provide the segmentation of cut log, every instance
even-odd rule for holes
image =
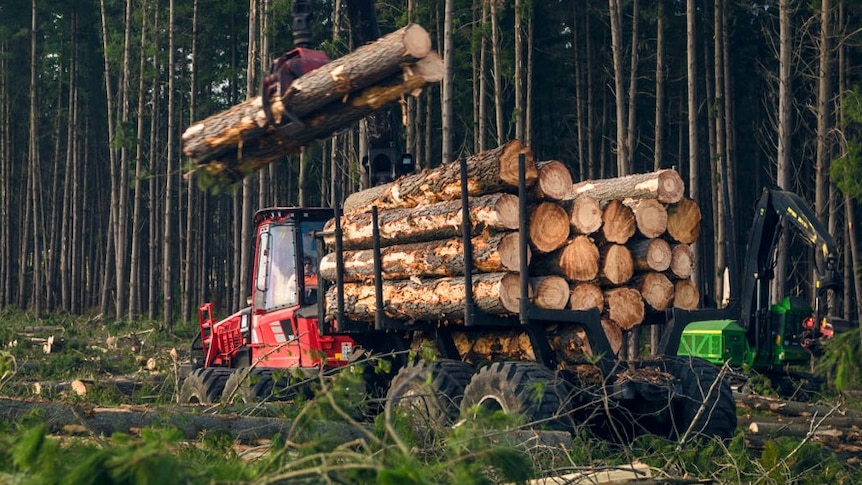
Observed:
[[[388,317],[405,320],[431,321],[463,319],[465,304],[464,278],[453,277],[437,279],[419,279],[384,281],[383,288],[384,314]],[[474,303],[477,309],[489,314],[498,315],[509,315],[519,312],[520,286],[520,276],[516,273],[485,273],[472,275]],[[374,286],[357,283],[349,283],[344,285],[345,314],[351,319],[370,322],[374,320],[376,307]],[[327,316],[335,315],[337,305],[335,287],[331,287],[326,293]]]
[[[639,291],[633,288],[627,287],[622,287],[604,291],[607,311],[607,316],[623,330],[629,330],[635,326],[643,322],[645,315],[645,311],[643,299]]]
[[[375,111],[410,94],[418,94],[426,84],[440,81],[444,72],[442,59],[434,53],[414,64],[404,67],[404,72],[391,75],[377,84],[357,90],[341,100],[333,102],[301,119],[301,123],[291,123],[274,131],[270,131],[227,150],[206,162],[202,169],[210,179],[203,181],[221,184],[232,183],[270,163],[283,159],[286,155],[298,153],[300,149],[316,140],[328,137],[335,132],[360,120]]]
[[[604,298],[602,290],[600,286],[594,283],[579,283],[574,285],[570,295],[569,308],[573,310],[587,310],[593,308],[597,308],[601,312],[604,307]]]
[[[699,307],[700,297],[699,290],[694,282],[690,279],[682,279],[676,281],[674,284],[674,307],[675,307],[687,310],[692,310]]]
[[[664,274],[656,272],[649,272],[636,276],[634,287],[640,291],[643,298],[650,308],[656,311],[664,311],[669,307],[674,297],[674,285]]]
[[[670,245],[665,239],[658,238],[630,241],[628,244],[633,260],[636,271],[655,271],[660,272],[665,271],[670,268],[672,260],[672,253]]]
[[[600,278],[603,283],[614,286],[618,286],[626,283],[632,278],[634,271],[633,261],[630,252],[626,246],[619,244],[611,244],[601,248],[600,253]]]
[[[460,163],[445,163],[434,169],[425,170],[420,173],[404,176],[387,186],[387,189],[373,200],[369,200],[366,195],[360,193],[347,199],[344,204],[345,212],[356,210],[364,210],[373,204],[380,208],[413,207],[443,201],[461,199],[461,186]],[[526,164],[526,179],[528,186],[535,182],[537,175],[535,161],[531,150],[516,140],[512,140],[502,146],[473,155],[466,160],[468,193],[473,196],[514,189],[518,183],[518,156],[524,153]]]
[[[667,232],[671,238],[675,241],[686,244],[691,244],[695,242],[700,235],[702,214],[698,204],[692,199],[687,197],[682,199],[678,202],[667,207],[668,217]]]
[[[632,210],[620,201],[615,199],[608,202],[603,210],[601,232],[606,241],[619,244],[625,244],[634,234],[636,230],[636,224],[634,215]]]
[[[665,206],[655,199],[635,199],[626,203],[632,210],[634,214],[638,232],[646,238],[655,238],[661,236],[667,230],[668,215]]]
[[[622,331],[618,324],[609,319],[602,319],[601,324],[612,350],[615,355],[618,355],[622,347],[623,339]]]
[[[242,416],[235,414],[202,414],[198,412],[189,412],[175,406],[166,411],[149,409],[141,407],[100,407],[89,404],[73,404],[0,398],[0,414],[8,424],[31,420],[36,414],[52,433],[82,434],[86,436],[110,436],[116,433],[135,433],[146,427],[172,427],[188,439],[197,439],[206,433],[220,431],[243,443],[250,443],[260,439],[281,435],[295,442],[318,439],[324,434],[335,433],[338,439],[343,439],[345,443],[366,436],[360,428],[337,421],[310,420],[302,426],[295,426],[292,421],[281,418]],[[291,431],[295,431],[295,435],[291,436]]]
[[[677,244],[672,247],[671,252],[671,257],[670,270],[674,277],[681,279],[686,279],[691,277],[694,269],[694,256],[693,251],[688,244]]]
[[[588,180],[573,185],[572,196],[588,195],[601,200],[606,200],[632,198],[654,198],[663,203],[677,203],[684,195],[684,184],[679,174],[673,170],[666,169],[648,173],[636,174],[615,178],[596,180]]]
[[[533,304],[540,308],[551,309],[564,309],[568,305],[570,294],[569,284],[563,277],[557,276],[540,276],[531,278],[530,282],[533,292]]]
[[[464,248],[461,237],[420,243],[396,245],[381,248],[382,275],[384,279],[407,279],[412,277],[455,276],[464,274]],[[490,236],[484,233],[472,238],[473,256],[473,267],[480,272],[520,271],[519,242],[518,232],[508,232]],[[373,250],[369,249],[344,251],[344,277],[346,282],[355,282],[374,278]],[[322,260],[319,267],[319,274],[322,278],[332,281],[336,280],[336,262],[335,253],[328,253]],[[530,254],[528,247],[528,262]]]
[[[594,233],[600,229],[602,224],[602,210],[598,200],[588,196],[579,196],[572,202],[570,211],[571,215],[570,222],[576,234],[590,234]]]
[[[529,222],[529,229],[530,245],[539,253],[549,253],[563,246],[569,238],[570,230],[569,218],[567,212],[559,205],[553,202],[543,202],[530,209]]]
[[[862,419],[862,412],[856,410],[844,408],[837,410],[830,405],[826,405],[794,401],[785,400],[773,397],[764,396],[748,393],[734,393],[734,398],[738,405],[742,407],[760,411],[766,411],[779,414],[785,416],[800,416],[807,417],[833,415],[837,412],[841,416],[845,416],[849,418]]]
[[[338,101],[358,89],[373,85],[392,75],[400,72],[403,65],[413,63],[429,55],[431,51],[430,35],[420,25],[410,24],[405,27],[383,37],[296,79],[291,85],[281,100],[277,95],[272,101],[271,110],[277,125],[287,122],[284,115],[286,105],[296,117],[304,118],[330,103]],[[184,155],[204,163],[229,150],[276,128],[269,126],[262,107],[261,98],[257,96],[195,124],[188,128],[182,136]]]
[[[558,201],[566,199],[570,196],[573,182],[571,174],[567,166],[559,161],[551,160],[537,163],[538,178],[531,192],[531,197],[538,199],[548,199]]]
[[[560,275],[572,282],[582,282],[595,280],[598,276],[599,266],[599,250],[593,241],[587,236],[579,235],[567,243],[563,248],[545,256],[535,256],[533,274]]]
[[[489,330],[479,334],[456,331],[452,333],[453,339],[460,355],[468,363],[477,364],[501,359],[510,360],[535,360],[535,356],[528,336],[523,332],[515,330]]]
[[[457,200],[411,208],[399,208],[378,211],[378,221],[382,246],[420,242],[461,236],[462,212],[461,200]],[[470,217],[474,236],[485,229],[513,230],[519,228],[518,211],[518,199],[516,195],[498,193],[469,199]],[[356,212],[342,217],[343,249],[367,249],[372,247],[372,218],[370,212]],[[331,248],[334,244],[334,234],[329,234],[324,237],[325,243]],[[332,219],[326,226],[326,231],[332,231],[335,227]]]

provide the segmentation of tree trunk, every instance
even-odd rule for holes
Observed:
[[[609,0],[609,12],[611,31],[614,83],[615,104],[616,108],[616,144],[615,151],[617,155],[617,176],[624,176],[628,174],[628,150],[626,132],[627,124],[626,101],[624,77],[622,61],[622,14],[619,0]]]
[[[460,200],[461,194],[460,163],[444,163],[438,167],[402,177],[389,185],[376,187],[352,194],[344,203],[345,212],[365,210],[375,204],[379,209],[423,205],[441,201]],[[525,154],[527,184],[532,185],[536,179],[537,173],[532,151],[514,139],[501,146],[466,158],[468,190],[470,195],[480,195],[505,190],[510,190],[517,187],[519,155]]]
[[[686,31],[687,45],[686,49],[687,63],[687,88],[689,168],[689,195],[696,203],[700,203],[699,187],[700,179],[698,163],[700,157],[698,139],[698,108],[697,86],[698,76],[696,62],[696,25],[697,11],[696,0],[686,0]]]
[[[421,277],[435,277],[464,275],[464,248],[460,237],[419,243],[388,246],[381,248],[381,262],[382,274],[385,279],[407,279],[412,276]],[[491,236],[480,234],[472,239],[473,256],[472,261],[475,270],[488,273],[493,272],[518,271],[520,267],[518,244],[519,237],[517,232],[507,232]],[[346,282],[364,281],[374,277],[373,251],[369,249],[344,252],[344,278]],[[336,280],[336,259],[334,253],[329,253],[322,259],[319,269],[320,276],[331,281]]]
[[[664,120],[665,104],[664,100],[665,90],[665,23],[666,21],[665,0],[657,0],[656,27],[656,50],[655,87],[655,124],[653,168],[656,171],[661,170],[664,157]]]
[[[567,306],[570,296],[570,291],[569,286],[566,280],[559,276],[540,276],[529,279],[533,294],[533,304],[539,308],[552,309],[563,309]]]
[[[573,183],[570,171],[566,165],[558,161],[552,160],[539,162],[536,165],[538,176],[536,182],[531,191],[531,197],[559,201],[570,198]]]
[[[169,331],[173,329],[174,322],[173,309],[174,271],[175,224],[174,197],[176,178],[174,139],[174,108],[175,78],[174,74],[175,66],[175,0],[170,0],[168,30],[169,34],[168,87],[167,135],[166,150],[166,176],[164,202],[164,228],[162,250],[162,284],[163,306],[163,320]]]
[[[576,234],[592,234],[596,232],[601,228],[603,211],[598,200],[589,196],[579,196],[572,202],[570,222]]]
[[[670,268],[672,261],[672,252],[670,244],[666,240],[659,238],[645,239],[630,241],[628,245],[632,255],[635,270],[640,271],[650,271],[663,272]]]
[[[636,226],[640,234],[647,238],[656,238],[663,234],[667,228],[668,215],[665,206],[655,199],[639,199],[626,204],[631,207],[635,217]]]
[[[570,232],[569,216],[563,207],[553,202],[543,202],[529,209],[529,229],[530,245],[539,253],[549,253],[561,247],[567,242]]]
[[[639,291],[633,288],[627,287],[608,289],[604,293],[607,311],[607,317],[619,326],[622,330],[629,330],[643,322],[645,315],[645,310],[643,300]]]
[[[679,173],[670,169],[665,169],[654,172],[635,174],[620,177],[594,180],[587,180],[573,185],[571,198],[583,195],[587,195],[603,201],[608,201],[614,199],[627,199],[654,198],[663,203],[669,204],[678,202],[683,198],[685,187]]]
[[[444,62],[444,75],[442,85],[442,110],[441,117],[442,121],[441,125],[442,133],[442,158],[444,163],[449,162],[453,160],[452,151],[453,119],[454,115],[453,82],[454,51],[453,46],[454,42],[453,21],[454,0],[444,0],[444,50],[443,54]]]
[[[525,143],[524,130],[524,106],[523,102],[524,98],[523,85],[523,47],[522,20],[523,0],[515,0],[514,3],[514,76],[514,107],[515,129],[515,139],[519,140],[521,143]]]
[[[640,291],[644,300],[653,311],[664,312],[670,305],[674,298],[674,285],[664,274],[656,272],[648,272],[636,277],[634,283],[634,287]]]
[[[543,257],[536,256],[533,265],[533,274],[539,274],[560,275],[573,282],[585,282],[595,280],[599,272],[599,250],[591,239],[583,235],[579,235],[574,238],[561,249]]]
[[[496,132],[496,145],[502,145],[506,136],[504,130],[504,117],[502,103],[503,92],[501,68],[501,64],[499,22],[497,8],[497,2],[494,0],[489,0],[491,21],[493,73],[495,110]]]
[[[791,159],[791,146],[793,105],[792,100],[793,96],[791,83],[792,77],[791,71],[792,65],[793,44],[791,22],[793,0],[779,0],[779,23],[780,27],[779,52],[779,71],[778,78],[779,90],[778,97],[777,156],[776,160],[777,168],[777,185],[784,190],[793,190],[791,183],[793,169]],[[776,253],[775,276],[773,283],[772,300],[769,304],[777,303],[778,295],[784,295],[784,288],[788,275],[788,239],[781,233]]]
[[[38,56],[36,52],[37,44],[37,9],[36,0],[31,0],[30,63],[29,112],[29,124],[28,163],[31,192],[27,196],[32,197],[33,217],[33,224],[31,228],[33,239],[33,247],[32,260],[33,264],[32,297],[32,310],[36,319],[41,318],[42,300],[41,261],[43,249],[40,244],[39,217],[38,178],[41,174],[38,140],[39,136],[37,123],[38,117],[36,95],[37,97],[36,83],[37,79],[36,68]]]
[[[630,252],[626,246],[619,244],[611,244],[601,248],[600,253],[600,268],[599,275],[603,283],[613,286],[623,285],[631,279],[634,273],[634,267],[632,258]]]
[[[569,308],[573,310],[587,310],[592,308],[596,308],[601,312],[604,307],[604,295],[600,286],[594,283],[586,282],[588,283],[579,283],[575,284],[571,292],[569,303]]]
[[[461,319],[464,315],[465,296],[463,278],[454,277],[437,279],[416,279],[385,281],[383,287],[384,314],[390,318],[426,321],[438,321],[442,319]],[[474,303],[477,309],[492,315],[505,315],[517,313],[519,309],[520,289],[520,276],[516,273],[483,273],[472,276]],[[353,320],[374,321],[376,308],[374,287],[355,283],[344,284],[345,315]],[[327,315],[336,314],[336,288],[332,287],[326,294]]]
[[[144,122],[144,102],[145,92],[144,88],[146,56],[140,56],[139,63],[139,72],[137,114],[136,149],[135,163],[133,211],[129,283],[129,297],[128,320],[136,321],[140,313],[140,268],[141,222],[143,198],[143,193],[141,180],[143,172]],[[147,25],[147,1],[143,0],[140,8],[142,12],[141,23],[140,51],[144,52],[146,47]]]
[[[461,201],[454,200],[413,208],[388,209],[378,212],[378,221],[381,245],[400,244],[455,237],[461,234]],[[519,225],[518,218],[518,199],[515,195],[498,193],[470,199],[470,221],[473,226],[474,235],[484,228],[499,229],[517,229]],[[341,226],[344,249],[366,249],[372,247],[371,232],[371,214],[367,212],[356,212],[342,217]],[[335,242],[335,235],[325,235],[323,240],[331,247]],[[329,221],[326,226],[327,232],[335,228],[335,221]]]
[[[692,279],[683,279],[675,281],[674,285],[674,306],[686,310],[692,310],[699,307],[700,299],[700,293],[696,284]]]
[[[634,235],[636,228],[636,221],[632,210],[617,199],[613,199],[607,203],[603,210],[602,220],[601,233],[605,241],[620,244],[624,244]]]
[[[313,115],[326,105],[335,102],[360,89],[377,84],[392,75],[400,73],[402,65],[414,63],[432,53],[429,34],[419,25],[411,24],[360,48],[313,71],[295,80],[281,99],[276,96],[271,100],[272,115],[279,127],[289,123],[285,115],[287,108],[300,119]],[[226,151],[233,149],[272,130],[267,121],[259,96],[254,96],[243,102],[189,127],[183,135],[183,154],[202,163],[217,158]],[[255,69],[255,63],[250,61],[248,69]]]
[[[702,216],[699,205],[691,198],[684,198],[677,203],[669,205],[667,208],[668,219],[667,224],[667,234],[675,241],[686,244],[692,244],[696,241],[700,234]]]
[[[479,63],[479,87],[476,93],[478,97],[478,128],[478,144],[476,150],[478,152],[484,151],[487,145],[487,133],[488,129],[486,125],[488,117],[487,112],[487,88],[488,84],[487,73],[487,31],[482,28],[481,33]],[[478,25],[487,25],[489,0],[479,0],[481,3],[481,19]]]

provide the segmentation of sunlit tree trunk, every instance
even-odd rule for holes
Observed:
[[[246,249],[250,247],[251,220],[253,216],[252,198],[253,190],[252,177],[245,177],[242,183],[242,191],[240,235],[240,243],[236,249],[240,254],[239,283],[237,287],[239,302],[244,302],[249,286],[250,251]],[[249,99],[255,91],[257,85],[256,74],[257,41],[258,37],[257,30],[257,18],[259,10],[258,0],[249,0],[249,30],[248,37],[249,41],[247,71],[247,85],[245,90]]]
[[[74,261],[71,252],[73,205],[72,196],[74,176],[72,172],[78,170],[73,159],[75,149],[77,106],[78,24],[78,13],[73,12],[71,22],[71,57],[69,66],[68,109],[66,136],[66,149],[64,169],[65,177],[64,176],[61,222],[59,273],[60,283],[60,308],[67,312],[71,310],[71,267]]]
[[[713,61],[714,69],[714,107],[711,111],[715,113],[715,140],[714,171],[718,183],[713,186],[715,203],[714,210],[716,222],[715,227],[715,278],[714,285],[717,302],[721,302],[728,296],[723,294],[723,273],[727,263],[726,259],[727,249],[726,219],[723,187],[730,183],[726,173],[725,167],[727,163],[727,143],[725,129],[725,105],[727,101],[724,95],[725,76],[724,67],[724,56],[727,49],[723,42],[722,27],[724,20],[724,0],[715,0],[714,7],[714,57]]]
[[[41,236],[39,229],[39,208],[38,186],[37,179],[40,175],[39,163],[38,130],[37,124],[38,116],[37,110],[36,89],[37,73],[36,69],[38,57],[36,52],[37,44],[37,0],[31,0],[31,19],[30,46],[31,50],[30,63],[29,112],[29,151],[28,162],[30,183],[33,211],[33,223],[30,229],[33,239],[33,276],[32,280],[33,290],[32,307],[35,319],[41,318],[42,302],[42,287],[41,274],[42,248],[40,244]]]
[[[698,140],[697,99],[696,32],[696,0],[687,0],[686,8],[687,68],[688,129],[689,147],[689,194],[692,199],[700,203],[700,196],[698,188],[699,180],[698,160],[699,154]],[[694,268],[698,267],[700,256],[697,248],[693,247]],[[695,284],[699,283],[699,276],[696,271],[691,275]]]
[[[792,54],[792,35],[790,22],[792,5],[792,0],[779,0],[779,23],[780,27],[779,40],[779,72],[778,81],[779,85],[777,141],[777,185],[786,190],[794,190],[791,181],[792,172],[790,150],[792,128],[791,124],[792,116],[791,58]],[[773,287],[771,303],[776,303],[779,296],[784,294],[784,284],[788,275],[788,245],[787,238],[782,234],[776,256],[775,276]]]
[[[192,305],[191,301],[194,263],[193,250],[195,245],[199,244],[204,238],[194,237],[195,227],[205,215],[199,213],[196,202],[198,198],[195,195],[199,192],[195,189],[192,177],[188,177],[186,188],[187,203],[186,208],[185,243],[183,263],[181,272],[183,281],[181,286],[182,294],[181,299],[182,321],[187,322],[191,319]],[[197,47],[198,35],[198,0],[193,0],[191,52],[189,61],[190,77],[189,102],[189,126],[196,121],[197,93],[197,71],[199,67]]]
[[[622,34],[621,9],[618,0],[609,0],[609,9],[612,43],[612,52],[614,76],[614,88],[616,112],[616,170],[618,176],[628,175],[628,152],[626,131],[627,123],[624,76],[622,64]]]
[[[486,150],[487,144],[487,88],[488,84],[487,75],[487,37],[483,28],[480,43],[479,66],[479,87],[478,92],[478,137],[477,152]],[[480,25],[485,25],[488,18],[488,0],[480,0],[482,5],[481,8],[481,14]]]
[[[831,71],[832,48],[831,44],[832,0],[821,0],[820,23],[820,41],[818,79],[817,114],[816,176],[815,213],[822,223],[827,224],[829,201],[829,168],[831,157],[829,142],[829,133],[831,129],[832,78]]]
[[[140,313],[140,265],[141,227],[143,196],[143,189],[141,181],[143,174],[144,122],[144,108],[145,64],[146,56],[140,54],[139,59],[136,142],[133,209],[129,285],[129,298],[128,319],[132,321],[136,320]],[[147,0],[142,0],[141,7],[141,23],[140,52],[145,53],[147,29]]]
[[[523,56],[523,43],[522,18],[523,0],[514,0],[514,82],[515,138],[524,143],[524,117],[523,66],[524,61]]]
[[[442,111],[441,115],[442,121],[442,159],[444,163],[453,160],[452,151],[453,107],[453,99],[452,92],[453,88],[454,50],[453,14],[454,4],[454,0],[445,0],[444,17],[444,40],[443,44],[444,48],[444,76],[442,84]]]
[[[109,52],[107,22],[105,0],[100,0],[101,12],[101,22],[106,99],[108,138],[109,144],[108,149],[110,164],[110,210],[105,258],[105,263],[103,268],[100,303],[100,311],[103,315],[108,311],[110,302],[111,272],[115,267],[116,261],[116,242],[117,236],[115,232],[117,221],[118,171],[116,151],[113,146],[116,135],[115,131],[114,104],[114,92],[111,80],[111,68],[108,56]]]

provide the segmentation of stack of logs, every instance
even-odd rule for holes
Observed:
[[[685,198],[682,178],[672,170],[573,184],[569,169],[559,161],[535,162],[532,152],[516,140],[467,158],[467,181],[473,252],[473,295],[477,310],[497,316],[518,313],[520,293],[519,222],[517,188],[519,155],[524,153],[529,191],[528,212],[531,303],[541,308],[600,309],[611,345],[618,351],[624,331],[642,323],[648,310],[663,311],[672,304],[688,309],[696,307],[700,296],[690,278],[694,266],[690,245],[700,235],[700,209],[691,199]],[[384,314],[391,318],[414,321],[462,320],[465,305],[460,164],[448,163],[437,168],[402,177],[393,183],[352,194],[345,202],[342,220],[344,259],[344,296],[346,317],[361,321],[374,321],[376,307],[373,264],[371,206],[377,206],[382,269]],[[336,275],[336,257],[332,251],[321,261],[320,276],[333,282]],[[337,309],[334,285],[327,293],[327,315],[333,315]],[[331,249],[335,240],[331,235],[325,241]],[[332,220],[326,229],[335,228]]]

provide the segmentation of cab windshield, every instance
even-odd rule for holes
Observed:
[[[267,237],[262,234],[262,258],[260,262],[261,266],[268,266],[268,280],[265,284],[265,288],[258,288],[264,291],[264,301],[263,308],[267,310],[287,306],[292,306],[298,304],[297,272],[296,264],[297,258],[292,226],[287,225],[271,225]]]

